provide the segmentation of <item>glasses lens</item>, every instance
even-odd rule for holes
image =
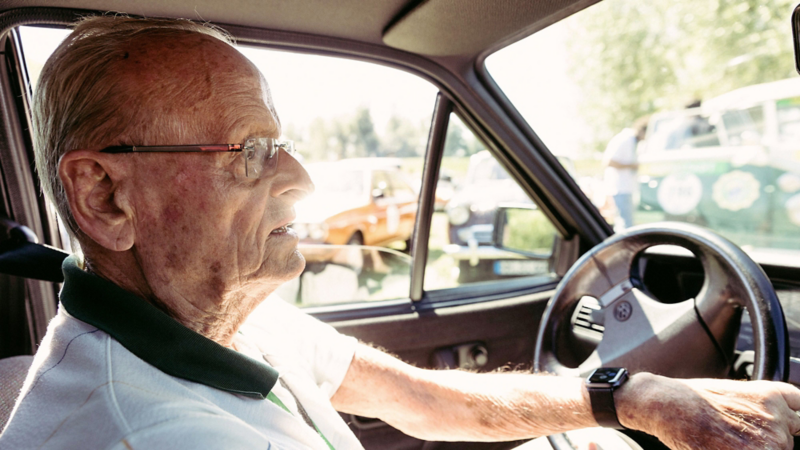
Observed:
[[[245,143],[245,152],[246,176],[249,178],[258,178],[271,176],[276,172],[281,151],[282,150],[290,155],[296,154],[293,141],[281,141],[270,138],[255,138],[248,139]]]
[[[245,141],[244,148],[244,154],[246,177],[251,178],[258,178],[261,176],[263,167],[263,150],[259,150],[262,146],[258,145],[258,139],[249,139]]]

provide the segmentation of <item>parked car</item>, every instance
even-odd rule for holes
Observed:
[[[349,159],[328,163],[313,163],[306,166],[316,188],[316,192],[297,205],[297,217],[292,225],[303,243],[349,244],[379,246],[398,241],[408,242],[412,234],[417,211],[418,197],[404,175],[400,171],[396,160],[362,158],[358,159]]]
[[[750,245],[799,249],[800,245],[800,166],[796,156],[800,148],[800,79],[795,78],[745,87],[705,101],[701,107],[657,114],[651,119],[644,145],[640,146],[639,162],[640,211],[663,212],[665,218],[697,223],[734,235],[747,235]]]

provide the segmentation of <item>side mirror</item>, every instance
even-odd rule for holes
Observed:
[[[496,248],[519,254],[533,259],[551,259],[558,233],[544,213],[533,204],[514,204],[512,205],[499,205],[496,213],[493,234],[493,244]]]

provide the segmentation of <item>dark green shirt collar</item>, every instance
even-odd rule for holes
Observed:
[[[77,257],[73,255],[65,259],[62,267],[65,280],[60,296],[61,302],[69,314],[106,332],[136,356],[164,372],[173,376],[234,393],[260,399],[265,399],[278,379],[278,372],[272,367],[223,346],[185,327],[148,302],[104,279],[86,272],[79,267]]]

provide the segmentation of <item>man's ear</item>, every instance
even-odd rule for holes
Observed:
[[[133,246],[135,235],[130,207],[124,201],[125,196],[118,195],[119,186],[125,171],[110,158],[114,156],[93,151],[75,150],[63,155],[59,163],[59,176],[64,187],[71,211],[82,232],[102,246],[113,251],[126,251]]]

